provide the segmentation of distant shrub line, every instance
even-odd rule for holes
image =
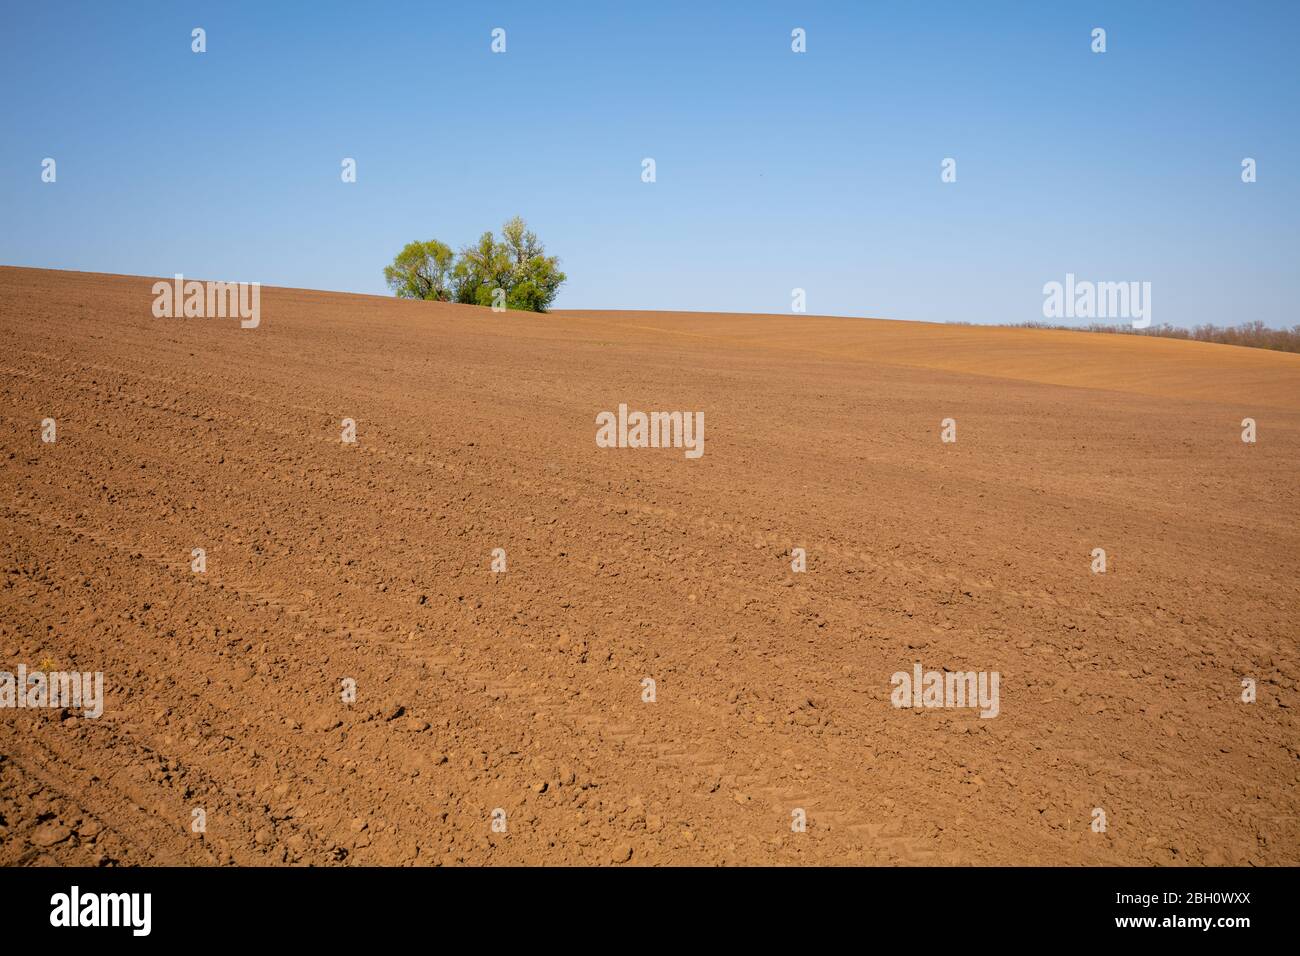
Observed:
[[[1084,326],[1070,326],[1031,321],[1010,326],[1015,327],[1155,336],[1289,352],[1300,352],[1300,324],[1288,329],[1272,329],[1260,321],[1252,321],[1233,326],[1219,326],[1212,324],[1202,324],[1189,329],[1172,326],[1167,324],[1139,329],[1135,329],[1128,325],[1095,323]]]

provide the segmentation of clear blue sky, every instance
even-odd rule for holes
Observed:
[[[1040,320],[1043,283],[1065,278],[1151,281],[1154,322],[1296,324],[1300,288],[1300,70],[1295,53],[1300,2],[1223,2],[630,3],[4,2],[0,36],[0,263],[384,293],[381,269],[408,239],[439,238],[458,248],[517,212],[525,217],[570,274],[555,307],[789,312],[791,288],[806,288],[809,313],[988,322]],[[1239,165],[1244,156],[1258,160],[1258,183],[1242,184]],[[207,29],[208,53],[191,53],[191,28]],[[791,28],[806,28],[808,53],[790,52]],[[358,183],[340,182],[342,158],[358,160]],[[490,53],[490,30],[507,29],[507,53]],[[1090,31],[1106,28],[1108,52],[1091,53]],[[940,162],[957,159],[957,183],[940,183]],[[58,183],[42,184],[40,162],[56,158]],[[656,159],[658,182],[641,183],[641,159]]]

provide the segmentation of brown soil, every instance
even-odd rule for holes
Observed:
[[[104,672],[107,706],[99,720],[51,710],[0,710],[0,864],[671,863],[1295,864],[1300,861],[1297,706],[1300,543],[1300,356],[1162,339],[793,316],[564,312],[543,316],[286,289],[263,289],[261,328],[242,331],[234,320],[153,319],[149,279],[0,268],[0,666]],[[595,414],[618,407],[706,412],[705,455],[596,447]],[[919,662],[926,668],[1000,672],[1000,713],[892,707],[890,676]],[[792,573],[790,548],[807,548],[808,572]],[[957,419],[958,442],[940,442],[940,420]],[[357,420],[357,444],[339,441],[343,417]],[[206,548],[207,573],[190,572],[191,549]],[[1242,418],[1258,421],[1258,443],[1241,442]],[[1090,572],[1095,547],[1107,550],[1108,573]],[[506,549],[508,572],[490,571],[492,549]],[[43,418],[56,419],[58,442],[41,442]],[[356,704],[339,699],[343,679],[356,680]],[[1243,678],[1257,681],[1257,702],[1241,701]],[[492,832],[493,809],[506,811],[507,833]],[[194,809],[206,811],[206,834],[191,832]],[[807,832],[792,832],[794,809],[807,811]],[[642,679],[655,680],[656,702],[642,702]]]

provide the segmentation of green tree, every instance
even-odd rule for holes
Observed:
[[[528,230],[522,218],[516,216],[502,226],[503,240],[501,244],[509,261],[509,283],[506,287],[506,304],[508,308],[540,312],[545,312],[553,301],[560,286],[568,277],[558,269],[559,261],[557,257],[546,256],[544,248],[534,233]]]
[[[507,308],[541,312],[547,311],[556,296],[559,285],[565,281],[566,275],[557,269],[558,259],[538,255],[526,260],[512,270],[512,281],[506,296]]]
[[[453,262],[454,256],[450,247],[436,239],[425,242],[415,241],[407,244],[396,256],[392,265],[384,267],[385,280],[396,296],[401,298],[449,301],[452,297]]]
[[[464,246],[454,258],[449,247],[435,240],[408,244],[384,273],[389,285],[399,297],[431,299],[487,306],[497,305],[497,289],[504,290],[504,307],[511,309],[546,312],[567,276],[559,270],[559,258],[547,256],[541,243],[520,217],[514,217],[503,225],[501,242],[490,231],[484,232],[476,244]]]
[[[482,234],[477,244],[462,248],[453,271],[454,301],[467,304],[492,305],[493,293],[496,288],[509,289],[510,264],[505,248],[497,243],[491,231]]]

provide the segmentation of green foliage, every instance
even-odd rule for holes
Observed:
[[[487,306],[495,305],[496,290],[503,290],[505,308],[545,313],[567,276],[558,269],[559,258],[546,255],[542,244],[521,218],[515,217],[502,226],[502,238],[499,242],[491,231],[484,232],[476,244],[465,246],[453,260],[450,248],[435,240],[425,243],[415,242],[408,244],[384,273],[389,285],[399,297],[429,299]]]
[[[436,240],[424,242],[415,241],[407,244],[395,258],[393,264],[384,268],[385,280],[396,296],[403,298],[449,301],[451,297],[451,277],[453,266],[453,253],[450,247]]]
[[[508,289],[509,264],[503,248],[497,244],[492,233],[488,231],[482,234],[477,244],[462,248],[454,269],[455,302],[491,306],[493,290],[499,287]]]

